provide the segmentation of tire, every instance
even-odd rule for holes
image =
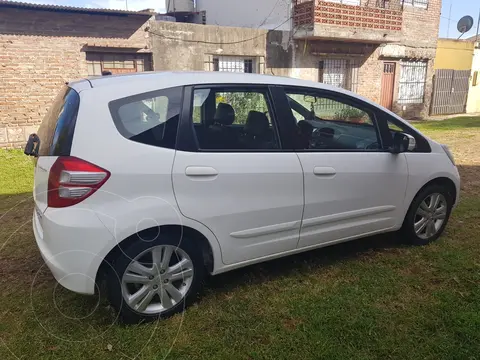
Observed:
[[[413,200],[405,218],[401,231],[402,237],[406,239],[410,244],[422,246],[433,242],[441,236],[448,222],[451,212],[453,204],[453,200],[451,195],[444,186],[433,184],[421,190]],[[439,204],[438,209],[432,209],[429,200],[433,199],[436,201],[435,195],[439,195]],[[425,230],[420,230],[424,224],[423,219],[426,219]],[[440,212],[442,201],[445,205],[445,209]],[[442,220],[441,213],[444,217],[441,223],[437,220]],[[434,223],[433,228],[428,225]]]
[[[169,317],[177,313],[182,312],[197,299],[203,287],[205,275],[205,269],[201,251],[194,242],[184,238],[180,241],[168,235],[157,235],[153,241],[144,240],[137,234],[138,240],[119,253],[118,257],[113,261],[112,268],[106,275],[106,291],[109,302],[117,312],[119,320],[126,324],[132,324],[148,322]],[[172,253],[169,265],[162,265],[160,261],[155,268],[153,264],[153,255],[163,258],[168,251]],[[135,307],[128,303],[127,298],[131,294],[130,299],[137,298],[145,300],[144,303],[140,300]],[[176,264],[181,273],[179,278],[179,272],[170,274],[168,269],[173,269]],[[148,302],[147,297],[151,297],[151,303],[144,309],[144,304]],[[173,297],[179,298],[179,293],[183,295],[180,301],[176,301]],[[129,279],[134,279],[132,283],[126,283]],[[172,286],[176,288],[178,292],[173,292]],[[146,267],[151,272],[144,272]],[[191,269],[191,276],[187,278],[187,271],[190,275]],[[151,291],[155,293],[152,298]],[[184,265],[179,265],[181,260]]]

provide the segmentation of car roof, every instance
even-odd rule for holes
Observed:
[[[224,72],[210,71],[181,71],[177,72],[173,71],[158,71],[156,72],[146,72],[92,77],[68,83],[70,86],[79,92],[91,88],[103,88],[107,91],[115,92],[117,90],[127,89],[133,93],[140,94],[146,92],[146,89],[161,89],[179,86],[210,84],[257,84],[287,86],[305,87],[331,91],[350,96],[361,100],[373,106],[382,108],[381,106],[362,96],[344,89],[330,85],[317,82],[287,77],[245,73]],[[406,123],[401,117],[389,110],[383,108],[384,111]]]
[[[169,86],[182,86],[202,84],[257,84],[311,87],[339,92],[351,95],[358,96],[346,90],[328,85],[316,82],[286,77],[244,73],[222,72],[200,72],[147,72],[93,77],[69,83],[72,88],[84,90],[86,86],[95,88],[104,87],[112,87],[116,88],[124,86],[129,88],[138,87],[140,91],[142,86],[148,87],[153,84],[169,84]]]
[[[243,73],[208,71],[181,71],[177,72],[173,71],[158,71],[156,72],[145,72],[115,75],[91,77],[69,83],[69,86],[80,92],[92,88],[103,88],[107,91],[115,92],[115,91],[123,88],[138,94],[144,93],[146,89],[162,89],[179,86],[210,84],[257,84],[287,86],[305,87],[331,91],[350,96],[356,98],[382,110],[401,121],[408,126],[412,126],[398,115],[367,98],[347,90],[322,83],[288,77]]]

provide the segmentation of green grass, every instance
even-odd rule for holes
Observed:
[[[426,247],[407,247],[391,235],[369,238],[258,265],[214,277],[208,282],[203,299],[184,313],[167,320],[146,325],[126,327],[116,323],[112,311],[103,300],[97,307],[97,298],[74,294],[58,287],[45,267],[34,242],[29,220],[32,212],[31,194],[33,163],[18,151],[0,151],[1,184],[0,188],[0,263],[2,292],[0,299],[0,359],[58,359],[164,359],[293,359],[480,359],[480,185],[477,179],[480,175],[480,150],[478,145],[480,117],[445,123],[433,122],[417,125],[425,132],[448,143],[459,156],[466,154],[460,168],[465,177],[461,203],[454,213],[446,233],[438,242]],[[463,139],[460,146],[455,139]]]
[[[463,129],[476,128],[480,128],[480,122],[477,117],[470,117],[467,116],[463,117],[454,118],[440,121],[431,121],[415,122],[414,124],[419,130],[424,131],[441,131]]]

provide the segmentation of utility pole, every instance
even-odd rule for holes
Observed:
[[[125,0],[126,8],[127,11],[128,9],[128,0]]]
[[[479,11],[478,22],[477,26],[476,41],[477,43],[480,39],[479,37],[480,27],[480,9]]]

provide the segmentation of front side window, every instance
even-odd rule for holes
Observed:
[[[373,114],[363,108],[338,99],[338,96],[318,95],[306,92],[287,92],[287,99],[297,124],[295,138],[296,148],[307,150],[340,150],[365,151],[381,149],[380,143]]]
[[[109,104],[114,122],[119,132],[126,138],[133,141],[149,145],[168,148],[175,148],[175,144],[180,112],[182,105],[182,89],[179,87],[133,96],[118,100],[113,101]]]
[[[420,104],[424,102],[425,88],[427,68],[427,62],[421,62],[405,61],[401,63],[401,70],[399,88],[398,103],[403,104]]]
[[[240,90],[215,88],[199,89],[194,91],[192,121],[200,150],[255,150],[274,150],[280,148],[277,134],[273,125],[269,99],[266,91],[244,89]]]

